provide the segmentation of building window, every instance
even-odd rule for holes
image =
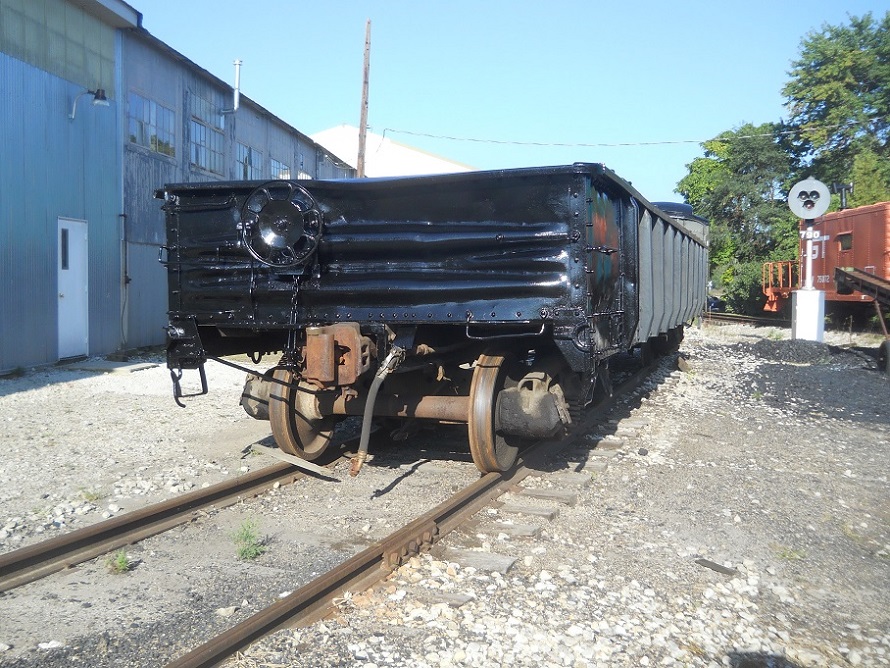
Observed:
[[[852,249],[852,231],[847,233],[842,233],[837,235],[838,249],[840,251],[848,251]]]
[[[175,111],[130,91],[128,101],[128,116],[129,142],[171,157],[175,157]]]
[[[290,180],[290,167],[287,165],[271,157],[271,178],[275,179]]]
[[[223,147],[223,134],[209,128],[198,121],[191,120],[190,161],[193,166],[219,174],[224,174]]]
[[[298,177],[300,179],[311,179],[312,175],[304,170],[304,162],[305,160],[303,152],[298,155],[299,162]]]
[[[245,180],[256,180],[262,178],[262,153],[249,146],[239,142],[237,145],[236,170],[238,178]]]
[[[190,96],[190,110],[191,114],[189,143],[190,147],[190,162],[192,166],[218,174],[224,174],[224,117],[219,111],[222,107],[222,94],[206,86],[198,86],[199,90],[193,91]]]

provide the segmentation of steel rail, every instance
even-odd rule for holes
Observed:
[[[9,590],[154,535],[194,519],[197,511],[208,506],[224,507],[235,503],[241,498],[259,495],[277,484],[289,484],[305,476],[290,463],[279,463],[245,475],[156,504],[44,541],[0,555],[0,592]]]
[[[300,624],[305,625],[323,618],[334,609],[334,599],[347,592],[354,593],[367,590],[384,579],[407,559],[427,549],[507,491],[538,470],[546,457],[568,447],[575,439],[569,438],[562,441],[542,440],[522,452],[515,468],[503,473],[488,473],[441,504],[287,596],[168,664],[166,668],[207,668],[218,665],[253,642],[275,631]],[[652,371],[655,365],[639,370],[616,388],[614,393],[592,409],[579,426],[579,432],[606,413],[619,397],[631,393]]]
[[[748,324],[760,326],[789,327],[791,323],[788,319],[772,317],[761,317],[719,312],[706,312],[702,314],[702,322]]]
[[[507,474],[489,473],[436,508],[412,521],[396,532],[355,555],[328,572],[204,644],[168,664],[168,668],[193,668],[215,666],[256,640],[277,630],[291,626],[297,622],[306,624],[324,617],[330,609],[334,598],[346,592],[364,591],[385,578],[405,559],[416,554],[461,523],[468,513],[473,514],[506,491],[516,480],[520,473],[518,469]]]

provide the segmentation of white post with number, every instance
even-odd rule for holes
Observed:
[[[826,185],[811,176],[793,186],[788,195],[788,205],[792,212],[805,221],[806,228],[803,234],[806,241],[806,258],[803,288],[792,292],[792,339],[808,340],[822,342],[824,338],[825,292],[814,288],[813,267],[813,244],[816,233],[813,228],[816,219],[826,212],[830,203],[830,194]]]
[[[805,276],[804,289],[810,290],[814,289],[813,266],[813,239],[814,235],[813,226],[813,221],[807,219],[805,232],[806,246],[806,271]]]

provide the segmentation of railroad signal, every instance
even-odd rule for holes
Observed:
[[[802,232],[802,238],[806,239],[806,259],[804,288],[792,293],[793,310],[792,325],[792,339],[802,339],[822,342],[824,334],[824,291],[814,289],[813,274],[814,238],[819,236],[812,229],[816,218],[827,212],[830,204],[830,192],[826,185],[811,176],[793,185],[788,196],[788,206],[794,214],[805,221],[806,230]]]
[[[788,206],[795,215],[805,220],[810,221],[826,213],[830,204],[830,192],[826,185],[812,177],[808,177],[794,185],[788,194]]]

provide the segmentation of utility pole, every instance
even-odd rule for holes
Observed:
[[[368,18],[366,25],[366,29],[363,70],[363,80],[358,145],[357,168],[357,175],[360,179],[365,176],[365,158],[367,126],[369,80],[371,22]]]

